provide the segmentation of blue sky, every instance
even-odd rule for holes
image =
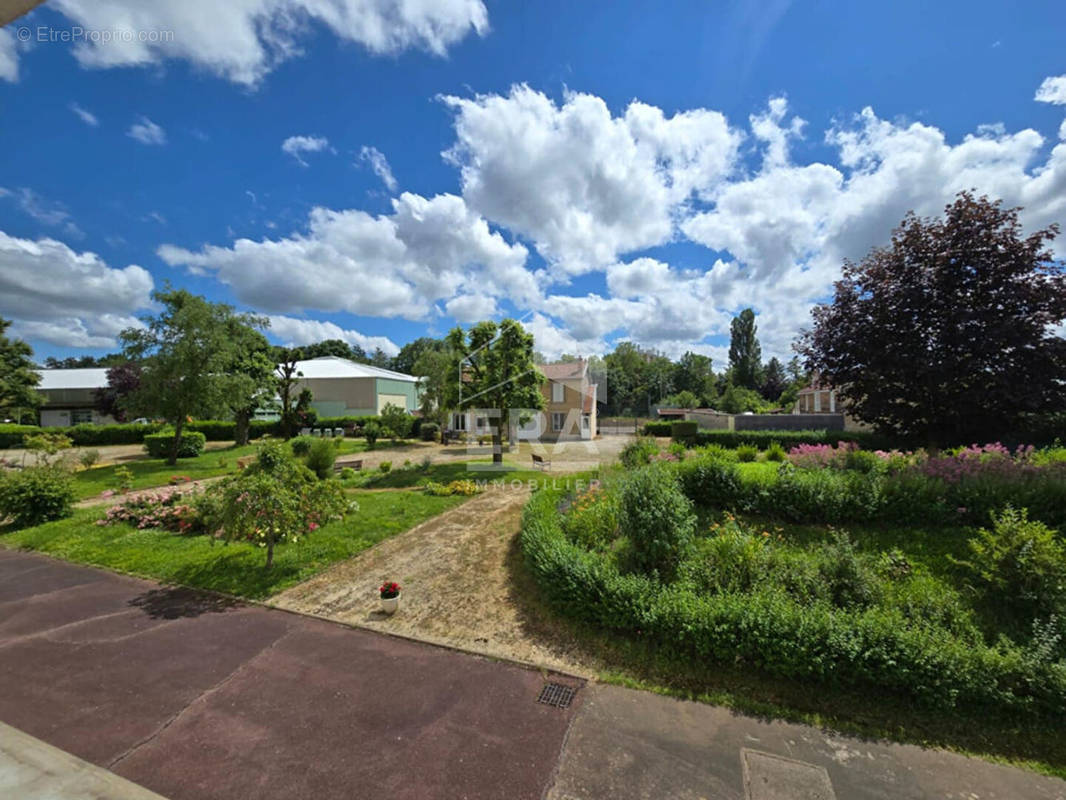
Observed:
[[[883,243],[906,210],[934,215],[959,189],[974,188],[1024,207],[1027,228],[1066,221],[1066,8],[1055,2],[1027,2],[1006,12],[1002,3],[673,2],[503,3],[463,0],[419,5],[391,0],[241,0],[231,3],[51,0],[0,34],[0,245],[0,310],[43,356],[112,351],[116,332],[152,308],[147,295],[166,281],[271,316],[274,341],[300,343],[336,336],[391,352],[410,339],[488,316],[516,315],[530,325],[543,352],[599,352],[625,337],[676,356],[688,348],[711,354],[721,368],[730,316],[748,304],[757,310],[765,353],[782,355],[838,273],[841,260]],[[79,28],[100,37],[114,30],[134,41],[51,41]]]

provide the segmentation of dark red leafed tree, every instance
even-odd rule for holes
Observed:
[[[136,392],[140,385],[141,379],[141,367],[133,361],[109,368],[107,372],[108,386],[94,390],[97,412],[113,417],[117,422],[126,422],[129,410],[126,406],[127,399]]]
[[[1023,237],[1016,210],[964,191],[946,209],[944,219],[920,219],[911,212],[894,232],[890,246],[872,250],[860,263],[846,262],[832,302],[813,309],[813,328],[804,331],[795,349],[805,357],[807,369],[815,370],[850,402],[850,413],[882,430],[894,432],[934,446],[994,440],[1012,431],[1023,415],[1061,410],[1066,399],[1066,341],[1054,330],[1066,317],[1066,273],[1063,262],[1053,260],[1048,244],[1059,233],[1056,225]]]

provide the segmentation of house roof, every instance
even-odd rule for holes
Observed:
[[[304,379],[380,378],[417,383],[418,379],[414,376],[382,368],[355,362],[340,357],[330,356],[316,358],[297,362],[297,368]]]
[[[104,388],[108,385],[107,374],[108,368],[81,368],[77,369],[42,369],[38,370],[41,380],[37,388],[44,391],[55,390],[88,389]]]
[[[569,362],[561,362],[539,365],[540,371],[550,380],[557,381],[575,379],[579,379],[583,377],[587,368],[587,362],[583,360]]]

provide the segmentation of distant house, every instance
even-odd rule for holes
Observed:
[[[297,382],[299,389],[308,388],[312,393],[312,407],[319,416],[328,417],[378,415],[386,405],[392,404],[409,412],[415,411],[419,405],[418,379],[410,375],[333,356],[327,356],[297,362],[296,367],[301,376]]]
[[[39,369],[41,380],[37,388],[46,401],[40,408],[41,425],[45,427],[66,426],[81,424],[114,424],[116,420],[97,411],[94,390],[108,386],[107,368],[83,368],[79,369]]]
[[[815,377],[811,384],[799,391],[793,413],[800,414],[835,413],[841,413],[842,409],[838,407],[837,390],[825,383],[821,382]]]
[[[590,380],[587,361],[579,361],[537,365],[547,380],[540,386],[545,408],[534,414],[516,432],[517,438],[558,441],[591,439],[595,437],[597,426],[597,385]],[[490,412],[483,410],[468,410],[450,414],[448,429],[452,435],[464,435],[487,438],[492,434]]]

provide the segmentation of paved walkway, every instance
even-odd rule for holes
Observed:
[[[174,800],[301,798],[541,798],[549,783],[576,705],[562,710],[536,702],[546,677],[538,672],[270,609],[236,605],[213,596],[179,590],[29,554],[0,551],[0,721]]]

